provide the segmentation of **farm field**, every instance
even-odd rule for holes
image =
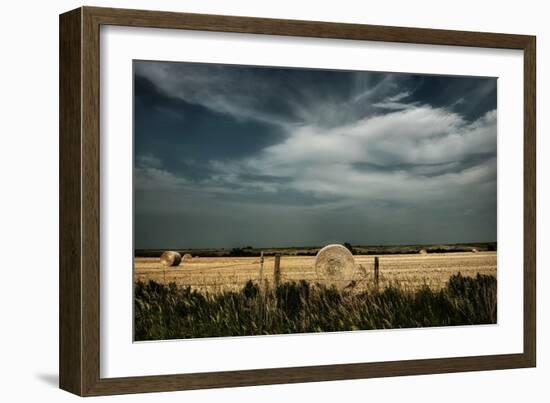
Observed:
[[[196,257],[182,261],[178,267],[163,267],[157,257],[136,257],[134,261],[134,282],[152,280],[160,284],[175,283],[179,286],[189,286],[196,291],[220,292],[241,290],[248,280],[260,283],[260,258],[256,256],[252,257],[229,257]],[[380,269],[380,285],[382,289],[392,284],[405,289],[414,290],[426,285],[433,290],[443,289],[451,276],[460,272],[463,276],[474,277],[478,274],[496,276],[497,256],[496,252],[483,251],[478,253],[466,252],[424,254],[401,254],[383,255],[379,257]],[[311,283],[318,281],[314,268],[315,256],[303,256],[281,255],[281,282],[306,280]],[[355,255],[356,270],[352,278],[344,280],[348,283],[354,282],[354,288],[360,291],[368,288],[373,284],[374,255]],[[263,274],[264,282],[273,283],[274,256],[264,257]]]

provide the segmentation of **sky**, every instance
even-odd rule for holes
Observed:
[[[425,75],[398,73],[264,67],[176,62],[134,61],[134,240],[136,249],[315,246],[347,242],[364,245],[482,242],[496,241],[497,167],[497,79],[490,78]]]

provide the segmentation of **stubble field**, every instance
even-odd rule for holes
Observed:
[[[264,257],[263,274],[260,274],[260,257],[195,257],[183,261],[178,267],[163,267],[158,258],[150,258],[136,257],[134,263],[134,280],[145,282],[152,280],[160,284],[174,283],[180,286],[190,286],[193,290],[213,292],[236,291],[242,288],[248,280],[259,283],[261,275],[265,283],[273,284],[274,256]],[[496,276],[497,257],[496,252],[454,252],[455,253],[413,254],[400,254],[380,256],[380,287],[384,288],[391,285],[413,290],[426,285],[435,290],[443,288],[451,276],[460,272],[463,276],[474,277],[478,274]],[[305,280],[313,284],[318,281],[314,266],[315,256],[288,256],[282,255],[281,260],[281,282]],[[355,255],[356,269],[353,277],[342,281],[352,284],[359,291],[369,288],[373,284],[374,255]]]

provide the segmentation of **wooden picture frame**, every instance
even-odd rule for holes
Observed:
[[[82,7],[60,15],[60,327],[60,388],[78,395],[85,396],[148,392],[320,381],[532,367],[536,365],[536,311],[535,306],[536,228],[535,115],[536,111],[535,78],[536,42],[534,36],[318,22],[102,8]],[[100,378],[99,256],[100,234],[99,110],[100,30],[101,25],[112,25],[327,38],[524,50],[524,227],[523,354],[512,354],[333,365],[116,378]]]

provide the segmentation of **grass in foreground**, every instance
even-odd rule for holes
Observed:
[[[147,283],[137,282],[134,290],[135,316],[135,341],[190,338],[281,334],[401,328],[485,324],[496,323],[497,311],[497,284],[496,277],[478,274],[475,278],[463,276],[459,273],[450,278],[445,288],[435,291],[426,286],[418,290],[408,290],[398,285],[393,285],[379,291],[375,289],[359,293],[351,290],[340,290],[304,281],[285,283],[262,294],[258,285],[250,281],[238,292],[204,293],[174,284],[164,285],[151,281]]]

